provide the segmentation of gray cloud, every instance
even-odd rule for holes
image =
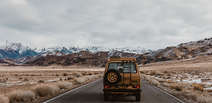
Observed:
[[[210,5],[212,1],[208,0],[141,0],[67,0],[0,0],[0,39],[1,43],[7,40],[14,42],[20,42],[27,43],[35,47],[64,46],[93,46],[116,47],[141,47],[153,49],[161,48],[172,45],[177,45],[178,43],[202,39],[206,37],[210,37],[212,33],[212,13]]]

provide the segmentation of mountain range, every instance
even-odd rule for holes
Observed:
[[[151,52],[151,50],[147,50],[139,47],[137,48],[112,48],[94,47],[81,48],[79,47],[60,47],[44,48],[40,49],[36,48],[31,48],[27,46],[25,46],[20,43],[7,43],[7,45],[0,47],[0,63],[4,63],[10,61],[10,63],[19,64],[25,64],[25,63],[36,59],[37,58],[45,57],[50,56],[54,56],[58,57],[61,56],[65,56],[74,54],[78,54],[82,51],[86,51],[94,54],[100,52],[107,52],[109,56],[111,56],[115,54],[118,55],[119,52],[128,53],[138,54],[142,54],[147,52]]]
[[[7,45],[0,48],[0,63],[6,63],[14,65],[42,65],[40,66],[47,65],[57,64],[60,65],[64,65],[83,64],[99,66],[103,66],[109,57],[114,56],[129,57],[133,57],[137,58],[137,62],[140,64],[144,64],[153,62],[164,61],[173,60],[188,59],[193,58],[198,56],[211,55],[212,55],[212,38],[208,38],[201,40],[197,41],[193,41],[185,43],[182,43],[176,46],[172,46],[157,50],[154,51],[146,49],[140,48],[114,48],[92,47],[83,48],[75,47],[64,47],[44,48],[40,49],[27,47],[28,46],[24,46],[20,43],[11,43]]]

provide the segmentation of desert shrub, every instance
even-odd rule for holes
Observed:
[[[59,87],[51,85],[41,85],[37,86],[34,90],[34,92],[35,92],[37,96],[43,97],[48,96],[53,96],[57,94],[58,92],[59,94]]]
[[[172,80],[167,80],[167,83],[176,83]]]
[[[202,96],[198,96],[197,99],[198,103],[212,103],[212,98],[208,96],[206,96],[200,95]]]
[[[188,90],[184,91],[176,93],[174,94],[178,97],[182,97],[187,99],[188,100],[193,100],[189,102],[194,103],[212,103],[212,99],[211,96],[210,96],[200,93],[193,91]]]
[[[171,73],[167,73],[165,74],[169,77],[173,75]]]
[[[38,83],[44,83],[46,81],[42,80],[39,80]]]
[[[96,75],[100,73],[99,72],[95,72],[92,74]]]
[[[167,82],[167,80],[162,78],[157,78],[155,79],[161,83],[162,82]]]
[[[160,85],[160,82],[156,80],[156,79],[152,77],[147,75],[143,75],[143,78],[148,81],[149,81],[149,83],[153,85],[158,86]]]
[[[203,85],[195,83],[193,83],[192,86],[194,90],[203,91],[204,91],[204,89]]]
[[[71,82],[61,82],[56,85],[61,89],[71,89],[73,85]]]
[[[63,81],[63,78],[60,78],[60,81]]]
[[[143,70],[139,72],[142,74],[150,74],[150,72],[145,70],[144,72]]]
[[[149,75],[156,75],[156,71],[151,71],[150,70]]]
[[[4,83],[7,82],[7,79],[3,78],[0,78],[0,83]]]
[[[0,95],[0,103],[9,103],[9,101],[8,97],[7,97]]]
[[[145,74],[145,72],[144,71],[140,71],[141,74]]]
[[[73,73],[73,76],[77,77],[81,77],[83,75],[81,73],[77,72],[78,73]]]
[[[170,83],[163,82],[162,85],[165,87],[170,87]]]
[[[98,77],[97,75],[87,75],[89,76],[84,76],[84,78],[88,78],[86,79],[91,80]]]
[[[33,92],[29,90],[16,90],[18,91],[11,92],[8,97],[9,97],[10,103],[29,103],[35,99],[35,95],[34,92]]]
[[[73,76],[69,76],[67,79],[67,80],[71,80],[75,78]]]
[[[68,73],[63,73],[63,76],[68,76]]]
[[[89,79],[86,77],[79,77],[81,78],[76,78],[75,81],[76,83],[81,84],[87,81]]]
[[[167,72],[169,71],[164,71],[165,74],[169,73]]]
[[[24,81],[29,81],[29,79],[28,78],[24,78]]]
[[[175,90],[178,91],[182,91],[183,90],[183,86],[180,84],[175,83],[171,83],[169,86],[170,88]]]
[[[160,84],[160,82],[155,79],[151,79],[153,80],[150,80],[150,83],[156,86],[159,86]]]
[[[174,93],[175,96],[185,98],[187,100],[197,101],[197,94],[194,93],[190,91],[181,91],[183,92],[178,92]],[[192,102],[191,101],[191,103],[192,103]]]
[[[87,75],[87,73],[86,72],[82,72],[82,75]]]

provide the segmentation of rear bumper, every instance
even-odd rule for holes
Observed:
[[[140,94],[141,90],[142,89],[103,89],[104,93],[104,94],[111,95],[133,95]]]

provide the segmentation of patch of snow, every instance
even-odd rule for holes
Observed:
[[[207,91],[210,90],[212,91],[212,87],[207,87],[209,88],[205,88],[203,89]]]
[[[173,49],[171,49],[167,51],[163,54],[164,57],[168,57],[172,52],[173,54]]]
[[[202,83],[201,79],[186,79],[181,81],[184,81],[182,82],[191,83]]]
[[[59,81],[59,79],[56,79],[52,80],[47,80],[47,82],[54,82]]]

